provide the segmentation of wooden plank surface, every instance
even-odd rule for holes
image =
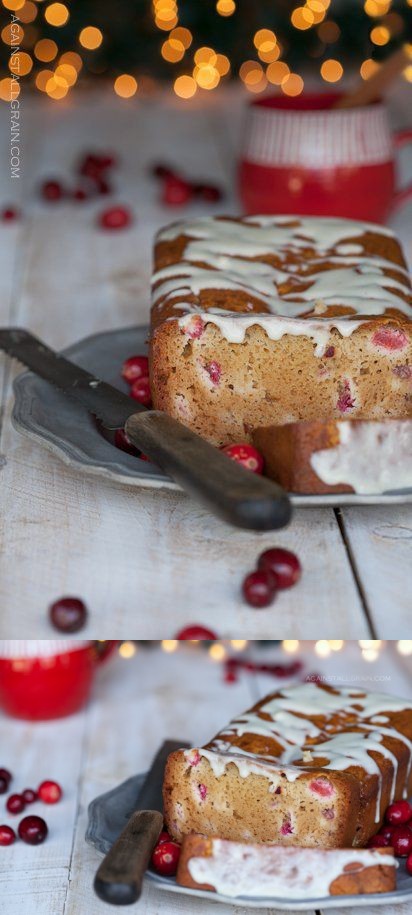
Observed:
[[[289,530],[267,536],[239,533],[214,520],[183,494],[134,490],[76,473],[19,434],[10,426],[11,390],[9,383],[3,399],[8,414],[1,447],[7,461],[1,472],[0,505],[0,636],[49,636],[46,606],[63,593],[78,593],[86,599],[91,610],[88,636],[111,636],[115,631],[142,638],[173,636],[181,625],[193,622],[209,623],[221,635],[252,637],[288,636],[361,637],[370,634],[368,617],[374,620],[378,635],[396,625],[396,635],[408,635],[411,629],[406,592],[407,564],[396,562],[397,587],[390,579],[394,551],[382,537],[378,548],[382,572],[376,589],[373,509],[345,510],[347,540],[355,558],[363,596],[359,590],[345,543],[332,509],[297,510]],[[234,156],[241,118],[242,98],[232,94],[184,103],[164,97],[155,101],[124,104],[104,94],[79,95],[74,103],[55,104],[35,98],[26,109],[25,204],[25,218],[20,228],[0,227],[1,239],[6,239],[7,253],[2,252],[5,319],[28,326],[59,348],[95,331],[147,320],[152,238],[158,226],[183,214],[159,205],[157,184],[149,176],[149,166],[164,156],[189,174],[223,183],[228,189],[227,210],[236,210],[233,188]],[[94,226],[100,204],[47,206],[39,202],[34,191],[41,176],[57,173],[65,177],[88,136],[98,148],[111,146],[113,137],[123,164],[116,176],[116,200],[131,203],[137,218],[132,230],[122,233],[105,233]],[[257,613],[245,607],[240,596],[240,583],[261,549],[276,543],[297,550],[306,571],[299,587],[282,595],[270,610]],[[391,524],[397,509],[379,509],[380,525]],[[13,295],[10,290],[13,250],[19,268]],[[183,213],[217,212],[192,205]],[[23,249],[16,241],[20,231],[25,239]],[[405,539],[402,556],[411,546]]]

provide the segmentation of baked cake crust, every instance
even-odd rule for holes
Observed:
[[[151,349],[151,380],[155,407],[168,412],[216,444],[248,439],[256,426],[345,416],[367,418],[406,417],[411,415],[412,394],[411,333],[411,286],[404,258],[397,239],[389,229],[365,223],[326,218],[253,216],[240,219],[208,218],[173,224],[160,232],[155,244]]]
[[[238,841],[326,848],[362,847],[379,828],[388,804],[412,792],[412,707],[409,701],[355,689],[335,689],[314,683],[279,690],[262,700],[248,712],[234,720],[205,747],[178,751],[170,756],[165,770],[164,789],[165,822],[170,833],[179,841],[192,832]]]

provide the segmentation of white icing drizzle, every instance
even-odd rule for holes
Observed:
[[[331,849],[327,850],[293,847],[255,845],[232,842],[221,839],[212,839],[212,855],[189,858],[188,869],[192,879],[198,883],[213,886],[217,892],[228,897],[250,896],[261,898],[274,897],[316,899],[330,895],[330,887],[335,880],[344,873],[345,867],[352,864],[351,873],[378,865],[396,868],[397,864],[392,854],[381,854],[372,849]]]
[[[393,727],[379,727],[382,712],[397,712],[410,708],[410,701],[350,688],[342,688],[336,693],[325,690],[313,683],[306,683],[302,685],[283,689],[280,695],[270,699],[257,711],[245,713],[232,721],[213,741],[210,749],[199,749],[194,752],[208,759],[216,778],[222,777],[229,762],[235,764],[242,779],[251,774],[262,775],[269,779],[271,792],[278,786],[283,773],[289,782],[297,779],[305,769],[304,765],[293,765],[310,751],[311,759],[327,759],[321,769],[342,770],[358,765],[370,775],[377,775],[378,785],[376,808],[376,822],[380,819],[382,776],[376,760],[370,755],[370,751],[378,753],[391,761],[393,768],[391,799],[395,794],[398,763],[395,755],[381,742],[384,736],[399,740],[407,746],[409,751],[408,776],[412,766],[412,742]],[[284,749],[277,757],[259,756],[239,748],[224,738],[233,736],[240,737],[245,734],[257,734],[273,739]],[[331,715],[335,723],[341,719],[342,730],[329,734]],[[310,716],[320,716],[325,719],[317,725]],[[187,751],[186,757],[189,761],[192,751]],[[270,718],[261,717],[261,712]]]
[[[286,333],[303,334],[313,338],[316,344],[316,355],[322,355],[332,328],[336,328],[343,336],[348,336],[360,325],[348,314],[335,319],[321,318],[303,320],[292,330],[296,319],[322,305],[324,309],[336,305],[350,307],[354,315],[369,316],[383,314],[388,307],[394,307],[409,316],[411,312],[410,305],[397,293],[410,294],[408,274],[404,268],[378,256],[362,255],[363,246],[345,241],[371,231],[394,237],[390,230],[373,224],[329,218],[299,217],[298,225],[286,225],[296,221],[297,217],[270,217],[252,216],[240,222],[211,218],[177,223],[160,231],[159,241],[171,241],[185,234],[188,238],[182,260],[156,272],[153,277],[153,301],[166,305],[176,298],[181,300],[175,307],[184,308],[186,315],[178,321],[184,329],[188,315],[195,313],[218,326],[223,336],[231,342],[242,342],[248,328],[257,324],[275,341]],[[239,291],[253,299],[258,298],[268,311],[264,314],[254,312],[253,316],[213,308],[205,312],[184,299],[189,294],[197,297],[206,289]],[[291,253],[298,256],[306,248],[314,249],[316,253],[308,262],[287,264],[287,258]],[[275,254],[281,261],[281,267],[250,259]],[[292,292],[278,291],[287,282],[293,282]],[[323,271],[322,266],[327,260],[337,266]],[[397,278],[385,275],[385,269],[392,269]],[[315,265],[319,265],[319,271],[308,273]],[[199,268],[194,262],[208,265]]]
[[[383,422],[364,422],[354,423],[341,421],[337,422],[339,442],[336,446],[314,452],[310,458],[310,463],[318,478],[329,485],[346,483],[359,493],[376,493],[412,487],[412,420],[387,420]]]

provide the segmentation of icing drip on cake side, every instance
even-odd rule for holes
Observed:
[[[324,482],[330,485],[341,483],[350,484],[356,493],[380,493],[391,490],[412,487],[412,420],[387,420],[383,422],[359,423],[338,422],[339,444],[333,447],[314,452],[310,458],[310,463],[317,476]]]

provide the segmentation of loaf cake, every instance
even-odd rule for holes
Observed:
[[[151,379],[154,407],[169,413],[217,445],[250,439],[254,427],[308,420],[353,417],[382,420],[387,417],[406,418],[412,414],[411,285],[401,248],[392,231],[385,227],[343,219],[287,216],[251,216],[237,219],[225,217],[178,222],[160,231],[156,240],[154,256],[152,327],[150,351]]]
[[[194,834],[184,838],[177,875],[177,883],[187,887],[213,891],[229,897],[254,897],[260,898],[277,897],[319,899],[327,896],[390,892],[396,888],[396,863],[392,849],[327,849],[290,847],[241,843],[215,838],[206,838]]]
[[[412,705],[410,701],[354,688],[337,689],[311,682],[279,690],[259,702],[249,711],[235,719],[204,747],[178,751],[170,755],[166,766],[164,784],[164,813],[168,830],[178,842],[192,832],[238,841],[330,848],[364,846],[380,826],[387,806],[412,791]]]
[[[264,427],[254,430],[253,441],[265,459],[265,472],[290,492],[311,494],[349,492],[368,494],[412,488],[412,419],[406,420],[388,419],[382,422],[375,420],[319,420]]]

